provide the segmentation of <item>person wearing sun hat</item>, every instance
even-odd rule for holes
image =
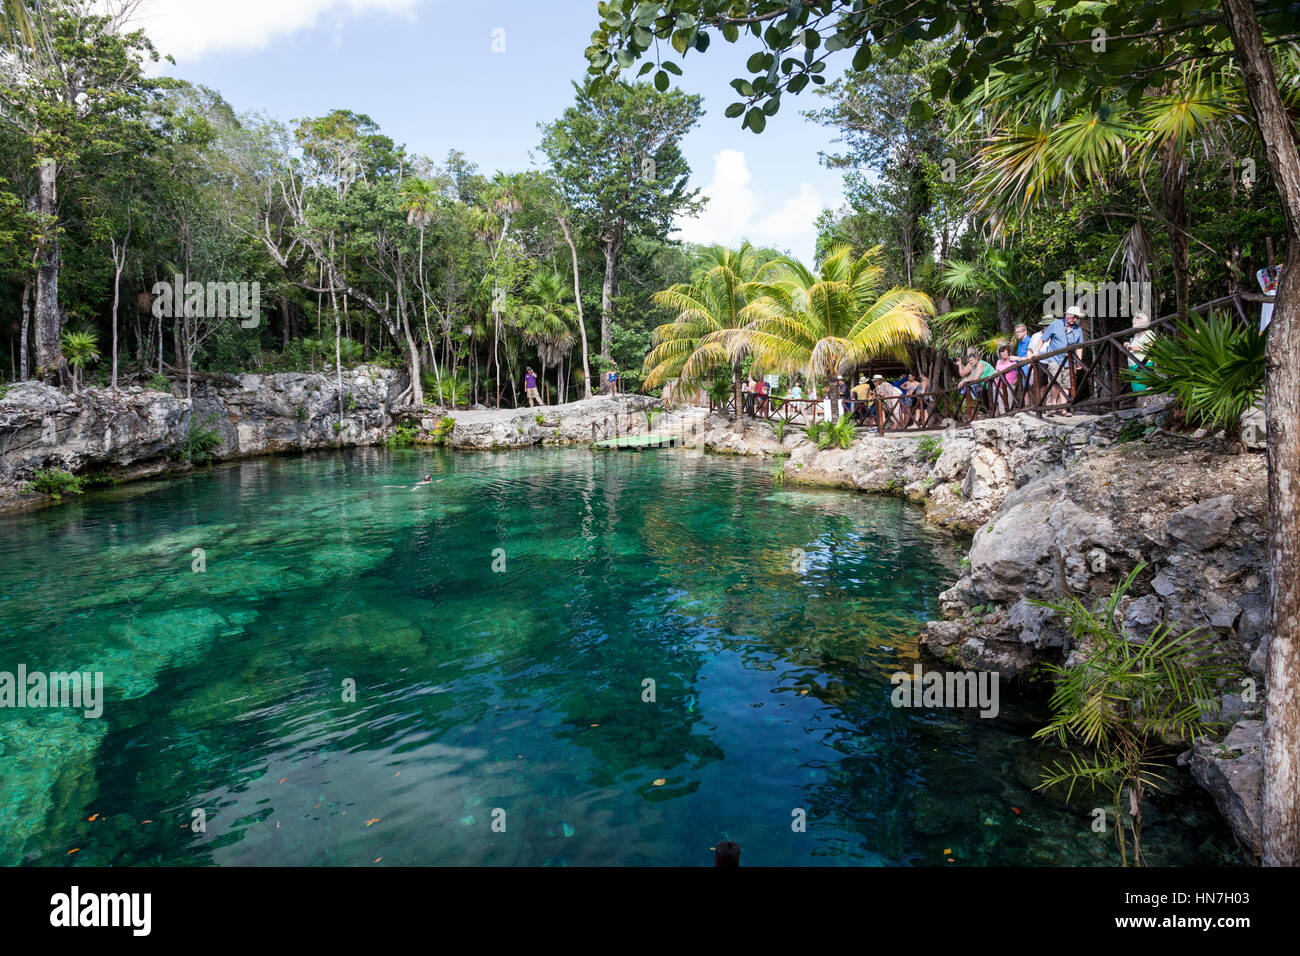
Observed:
[[[1068,307],[1063,318],[1057,318],[1048,325],[1042,336],[1044,351],[1049,353],[1082,343],[1082,329],[1079,323],[1085,314],[1084,309],[1076,305]],[[1061,366],[1069,356],[1082,361],[1082,350],[1052,356],[1042,361],[1047,379],[1053,383],[1047,405],[1065,405],[1072,399],[1074,388],[1072,366],[1062,370]],[[1073,412],[1067,409],[1060,413],[1064,416],[1071,416]]]

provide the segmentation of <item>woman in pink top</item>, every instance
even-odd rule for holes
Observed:
[[[998,346],[998,357],[995,367],[998,374],[996,387],[997,391],[997,413],[1001,414],[1009,410],[1014,402],[1014,389],[1019,373],[1016,368],[1017,360],[1011,356],[1010,348],[1006,343]]]

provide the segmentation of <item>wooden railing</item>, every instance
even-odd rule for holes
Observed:
[[[1141,393],[1131,390],[1126,370],[1140,362],[1126,344],[1141,332],[1168,329],[1180,318],[1176,313],[1152,320],[1145,329],[1131,328],[1024,359],[978,382],[955,385],[943,390],[871,399],[865,402],[848,398],[841,411],[875,427],[881,435],[888,431],[922,431],[940,428],[947,421],[966,423],[1029,411],[1041,418],[1045,413],[1112,412],[1133,405]],[[824,416],[823,399],[793,399],[745,394],[746,404],[756,417],[807,425]],[[1197,305],[1192,311],[1203,313],[1232,304],[1244,322],[1251,322],[1243,303],[1274,300],[1248,293],[1238,293]],[[728,411],[734,410],[734,400],[725,403]]]

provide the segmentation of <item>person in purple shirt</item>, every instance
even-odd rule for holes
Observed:
[[[525,382],[526,394],[528,399],[529,407],[532,407],[535,402],[538,406],[543,404],[537,388],[537,376],[533,369],[530,367],[526,369]]]

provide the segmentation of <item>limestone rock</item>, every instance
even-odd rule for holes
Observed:
[[[1238,722],[1220,743],[1201,743],[1194,747],[1190,762],[1192,774],[1199,784],[1209,792],[1240,843],[1256,858],[1262,854],[1262,722],[1257,720],[1243,720]]]

